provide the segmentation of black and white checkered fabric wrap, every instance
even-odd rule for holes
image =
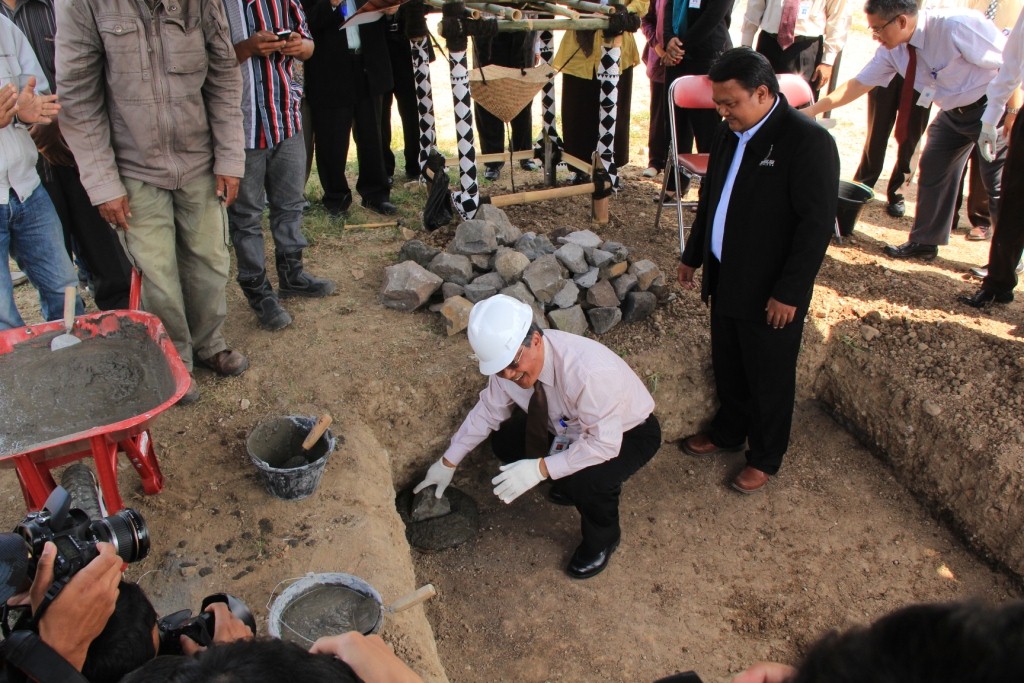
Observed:
[[[434,148],[436,141],[435,120],[432,97],[432,89],[430,77],[430,66],[428,50],[428,36],[418,40],[410,41],[411,46],[418,114],[419,138],[419,147],[418,160],[421,173],[421,181],[424,177],[423,174],[430,151]]]
[[[543,86],[542,94],[543,116],[543,131],[547,133],[553,148],[559,150],[563,149],[563,143],[559,135],[555,124],[556,112],[555,85],[553,78]],[[540,32],[539,38],[540,46],[539,53],[545,64],[551,65],[554,57],[554,43],[552,31],[545,30]],[[543,145],[543,136],[537,142]]]
[[[479,190],[477,182],[477,172],[475,155],[472,104],[468,75],[468,60],[466,51],[449,52],[449,63],[451,71],[451,81],[456,127],[457,145],[459,160],[460,189],[452,192],[455,207],[465,220],[473,218],[479,206]]]
[[[602,44],[602,51],[596,74],[600,89],[598,138],[596,151],[604,167],[611,179],[613,188],[619,189],[619,182],[614,157],[619,77],[621,48]]]

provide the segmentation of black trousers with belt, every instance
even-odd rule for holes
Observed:
[[[999,218],[996,222],[990,249],[988,273],[982,284],[983,289],[998,293],[1012,292],[1018,282],[1015,270],[1024,252],[1024,136],[1024,117],[1018,115],[1011,132],[1011,139],[1002,173],[1002,189]]]
[[[720,406],[711,424],[710,435],[713,443],[724,448],[736,447],[747,441],[747,464],[773,476],[778,472],[789,443],[795,395],[796,365],[802,334],[804,311],[798,311],[795,320],[778,331],[764,321],[752,321],[719,315],[712,300],[711,313],[711,345],[713,369]]]
[[[650,460],[661,446],[661,428],[657,417],[652,414],[641,424],[623,433],[619,454],[610,460],[586,468],[553,482],[559,491],[573,502],[581,517],[582,549],[585,554],[593,555],[618,541],[621,533],[619,521],[619,500],[623,483]],[[519,409],[491,435],[491,446],[496,457],[505,464],[522,459],[525,448],[526,414]]]

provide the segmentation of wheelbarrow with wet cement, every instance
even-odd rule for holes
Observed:
[[[149,429],[152,419],[177,402],[189,387],[190,377],[159,317],[137,310],[118,310],[78,316],[71,331],[83,342],[51,353],[50,340],[66,329],[60,320],[0,332],[0,413],[6,417],[0,431],[0,468],[15,468],[28,510],[39,510],[56,485],[50,470],[83,458],[92,457],[108,515],[124,508],[117,481],[116,455],[124,452],[141,478],[143,489],[148,495],[162,491],[163,482]],[[84,351],[92,360],[76,357]]]

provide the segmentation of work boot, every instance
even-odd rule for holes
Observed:
[[[286,254],[276,254],[276,267],[279,278],[279,292],[282,297],[299,296],[315,298],[325,297],[335,292],[335,283],[330,280],[315,277],[303,271],[302,250]]]
[[[238,282],[250,306],[256,313],[260,326],[270,331],[280,330],[292,323],[292,318],[280,304],[278,298],[265,274],[265,272],[254,278],[239,278]]]

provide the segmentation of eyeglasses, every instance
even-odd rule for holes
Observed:
[[[514,371],[518,369],[520,363],[526,347],[521,345],[519,352],[512,361],[505,369]]]
[[[872,34],[876,36],[878,35],[894,22],[902,15],[897,15],[888,21],[884,24],[878,27],[871,27],[870,29]]]

